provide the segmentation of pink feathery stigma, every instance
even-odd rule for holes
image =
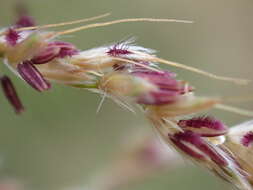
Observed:
[[[15,29],[11,28],[10,28],[5,35],[5,39],[8,44],[12,46],[15,46],[16,45],[19,38],[20,38],[19,31],[18,33]]]
[[[121,46],[125,45],[120,43],[118,44],[116,44],[106,52],[108,55],[116,57],[124,55],[128,55],[133,53],[131,52],[125,47],[121,47]]]
[[[241,140],[242,145],[246,146],[244,147],[250,147],[248,146],[252,145],[253,139],[253,132],[251,131],[250,131],[244,135]]]
[[[166,71],[162,71],[160,72],[147,70],[145,71],[136,71],[132,72],[133,75],[139,77],[148,81],[157,87],[157,89],[141,96],[138,101],[138,103],[142,104],[151,105],[161,105],[171,103],[177,100],[178,97],[183,94],[187,92],[187,90],[184,85],[184,84],[174,78],[176,74]]]
[[[191,131],[186,131],[184,132],[180,132],[173,135],[169,135],[170,140],[181,150],[190,156],[195,158],[204,160],[208,158],[209,159],[210,159],[217,164],[222,166],[226,166],[228,164],[225,158],[215,150],[215,148],[211,146],[202,139],[201,136]]]
[[[38,91],[43,91],[48,90],[51,86],[44,78],[40,72],[38,70],[33,64],[31,61],[24,61],[23,63],[19,64],[18,64],[17,68],[18,72],[23,79],[31,86]]]
[[[194,118],[186,120],[181,120],[178,122],[178,126],[179,126],[185,130],[191,130],[200,135],[206,137],[210,137],[223,135],[227,133],[228,129],[222,122],[214,118],[210,117],[194,117]]]
[[[1,78],[0,76],[1,85],[6,98],[7,98],[10,103],[13,107],[16,113],[18,114],[25,110],[18,96],[13,84],[8,76],[2,76]]]
[[[15,24],[16,27],[19,28],[26,27],[30,27],[35,26],[35,22],[33,18],[29,16],[25,15],[21,15],[23,16],[20,16]]]

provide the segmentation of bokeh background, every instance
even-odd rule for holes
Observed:
[[[101,99],[98,95],[82,90],[74,89],[59,85],[54,85],[52,90],[41,94],[35,91],[11,74],[27,110],[22,116],[16,116],[1,92],[0,97],[0,179],[14,178],[35,190],[54,190],[71,189],[71,187],[85,186],[96,172],[107,165],[115,152],[119,151],[121,141],[140,131],[144,133],[154,133],[151,127],[143,117],[141,113],[133,114],[122,109],[110,100],[106,100],[100,112],[96,114],[97,107]],[[55,23],[89,17],[108,12],[113,14],[106,20],[134,17],[173,18],[193,20],[195,24],[163,23],[133,23],[116,25],[104,28],[92,29],[65,36],[64,40],[74,43],[81,49],[87,49],[114,42],[133,36],[137,36],[137,43],[145,47],[156,49],[159,56],[167,59],[203,69],[221,75],[241,77],[252,79],[253,43],[253,26],[252,22],[253,12],[253,0],[214,0],[210,1],[196,0],[74,0],[27,0],[26,3],[32,16],[41,24]],[[149,179],[121,189],[142,190],[164,190],[170,189],[183,190],[198,189],[213,190],[230,189],[223,182],[199,168],[185,163],[184,167],[164,172]],[[251,95],[253,91],[253,86],[238,86],[225,82],[214,80],[186,71],[165,67],[178,73],[178,77],[187,80],[196,87],[198,94],[212,96],[230,96]],[[16,0],[0,0],[0,25],[5,26],[10,24],[15,18],[14,8]],[[221,119],[230,127],[248,118],[220,111],[214,110],[209,113]],[[249,109],[252,109],[253,104],[247,102],[234,105]],[[5,73],[10,73],[2,64],[0,70]]]

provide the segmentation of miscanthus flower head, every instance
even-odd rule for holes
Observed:
[[[71,22],[40,26],[34,26],[35,22],[29,16],[22,16],[13,26],[6,28],[1,31],[0,42],[0,54],[9,68],[29,85],[36,90],[41,92],[51,88],[50,81],[56,82],[79,88],[95,88],[98,92],[107,94],[116,98],[133,100],[137,103],[145,105],[164,105],[177,102],[185,95],[187,96],[194,89],[186,82],[175,78],[175,74],[168,71],[161,70],[157,65],[159,62],[193,71],[213,78],[230,81],[238,83],[244,83],[248,81],[243,80],[217,76],[203,71],[176,63],[164,60],[155,56],[155,51],[150,49],[135,45],[132,40],[124,41],[114,44],[83,51],[70,43],[58,40],[59,36],[91,28],[98,27],[127,22],[177,22],[190,23],[189,21],[170,19],[161,19],[143,18],[123,19],[86,25],[72,29],[58,32],[50,31],[46,31],[47,28],[84,22],[108,16],[108,14],[95,17]],[[117,85],[121,83],[125,85]]]
[[[185,116],[213,108],[217,108],[251,116],[252,112],[238,109],[224,105],[222,98],[196,96],[194,87],[171,71],[161,69],[158,64],[160,63],[188,70],[215,79],[232,82],[238,84],[248,84],[248,80],[218,76],[192,67],[173,62],[157,57],[154,50],[135,45],[132,39],[87,50],[82,50],[70,43],[57,39],[60,36],[87,29],[128,22],[179,22],[190,23],[188,21],[168,19],[137,18],[117,20],[91,24],[59,32],[45,30],[53,27],[74,24],[103,17],[108,15],[103,15],[96,17],[76,21],[40,26],[33,26],[33,21],[28,17],[21,18],[16,25],[3,29],[0,34],[0,55],[4,62],[17,76],[21,78],[30,86],[39,92],[43,92],[51,89],[51,81],[69,86],[91,90],[111,98],[127,108],[131,105],[138,105],[162,137],[164,141],[188,158],[212,171],[227,181],[244,190],[250,189],[247,176],[234,156],[228,151],[223,146],[228,129],[221,121],[210,117],[196,117],[185,120]],[[0,79],[5,95],[18,114],[24,109],[10,80],[4,76]],[[252,142],[252,133],[246,133],[239,142],[248,148]]]

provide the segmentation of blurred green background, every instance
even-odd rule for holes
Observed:
[[[124,110],[110,100],[106,100],[99,114],[95,112],[101,99],[98,95],[82,90],[75,89],[55,84],[50,92],[38,93],[11,74],[27,110],[22,116],[16,116],[1,92],[0,97],[0,178],[13,177],[24,182],[33,190],[59,190],[74,186],[85,185],[96,171],[110,161],[112,153],[118,151],[120,142],[135,130],[141,130],[154,133],[140,112],[135,115]],[[253,12],[253,0],[213,0],[209,1],[197,0],[60,0],[26,0],[30,12],[40,24],[55,23],[89,17],[108,12],[113,13],[107,20],[120,18],[139,17],[170,18],[193,20],[195,24],[163,23],[135,23],[123,24],[83,31],[64,37],[65,41],[73,42],[81,49],[87,49],[118,41],[127,37],[136,36],[138,44],[157,50],[159,56],[167,59],[203,69],[221,75],[241,77],[252,79],[253,43],[253,26],[252,22]],[[185,165],[188,167],[167,172],[146,181],[122,189],[141,190],[155,190],[175,189],[179,190],[202,189],[208,190],[219,189],[229,189],[218,179],[205,171],[194,166]],[[165,67],[178,73],[178,77],[189,81],[197,90],[197,94],[212,96],[230,96],[249,95],[253,93],[252,85],[246,86],[238,86],[225,82],[213,80],[193,73],[173,68]],[[7,26],[14,20],[14,0],[0,0],[0,26]],[[230,126],[234,125],[248,118],[233,114],[215,110],[210,113],[221,119]],[[253,107],[251,103],[234,104],[249,109]],[[0,68],[1,72],[10,73],[2,64]]]

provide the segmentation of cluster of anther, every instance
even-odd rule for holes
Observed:
[[[152,70],[146,67],[152,67],[157,64],[143,60],[134,53],[134,49],[138,47],[136,47],[131,45],[126,42],[121,44],[117,44],[111,47],[107,53],[109,56],[124,58],[128,58],[138,63],[138,65],[130,64],[122,64],[116,63],[113,67],[115,71],[119,71],[122,73],[126,73],[134,77],[144,80],[149,83],[155,87],[154,89],[139,95],[136,99],[137,99],[137,103],[147,105],[163,105],[172,103],[176,101],[180,96],[193,91],[193,88],[189,86],[186,82],[177,80],[176,78],[176,74],[168,71],[160,70]],[[152,52],[143,49],[138,51],[147,51],[148,55]]]
[[[34,65],[43,64],[45,64],[51,61],[56,58],[63,58],[67,56],[71,56],[77,53],[78,51],[75,46],[66,42],[57,41],[53,42],[50,42],[36,55],[30,60],[23,61],[23,62],[17,65],[17,69],[21,77],[31,86],[35,89],[39,91],[42,91],[47,90],[50,88],[50,84],[46,81],[42,75]]]
[[[216,137],[224,135],[228,130],[226,126],[221,122],[213,118],[209,117],[197,117],[187,120],[181,120],[176,124],[183,130],[174,134],[169,134],[169,138],[174,145],[182,151],[189,156],[199,160],[206,161],[212,161],[220,166],[224,166],[228,165],[228,161],[224,155],[220,153],[212,143],[208,143],[207,137]]]
[[[38,91],[43,91],[48,90],[51,86],[49,82],[45,80],[43,76],[35,66],[41,64],[45,64],[57,58],[63,58],[69,56],[73,56],[79,52],[73,44],[65,42],[59,41],[51,41],[44,44],[40,51],[30,59],[17,64],[17,70],[20,76],[32,87]],[[22,42],[21,36],[22,32],[17,30],[18,28],[34,26],[34,22],[31,17],[27,16],[23,16],[17,21],[15,25],[8,29],[5,35],[5,39],[8,46],[15,48],[18,44]],[[18,97],[14,87],[10,79],[6,76],[2,76],[1,79],[2,87],[5,94],[10,103],[12,104],[17,113],[23,112],[24,108],[19,98]]]

